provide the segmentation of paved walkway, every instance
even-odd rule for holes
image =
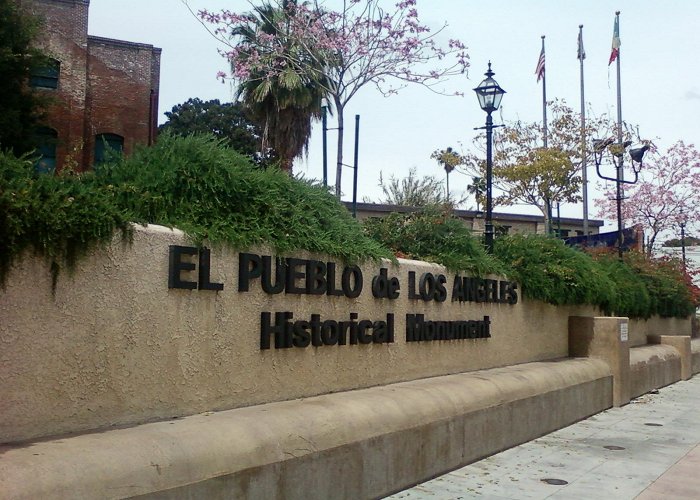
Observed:
[[[597,500],[620,499],[700,499],[700,374],[692,379],[676,383],[653,394],[644,395],[622,408],[614,408],[520,446],[508,450],[389,497],[394,500],[433,499],[593,499]]]

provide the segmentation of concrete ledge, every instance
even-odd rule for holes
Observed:
[[[681,380],[681,356],[677,349],[669,345],[649,345],[630,348],[630,396],[634,398],[653,390]]]
[[[691,337],[688,335],[649,335],[648,340],[648,344],[659,344],[672,346],[677,350],[680,356],[681,364],[681,379],[686,380],[690,379],[692,375],[692,365],[691,342],[690,344]]]
[[[176,420],[63,438],[0,447],[0,498],[112,498],[144,495],[153,498],[264,498],[268,499],[369,498],[387,494],[562,427],[612,406],[612,380],[610,370],[603,361],[591,359],[568,359],[444,376],[304,399],[192,416]]]
[[[700,337],[695,339],[691,339],[691,369],[693,374],[700,373]]]
[[[628,318],[622,317],[593,317],[569,316],[569,353],[571,357],[587,357],[604,361],[610,368],[613,379],[613,405],[617,407],[630,403],[630,366],[629,325]]]

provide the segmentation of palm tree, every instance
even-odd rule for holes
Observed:
[[[480,203],[486,190],[486,182],[482,177],[474,176],[472,179],[472,183],[467,187],[467,191],[471,194],[473,194],[475,198],[477,211],[480,211]]]
[[[265,44],[270,42],[270,36],[275,43],[284,45],[284,50],[295,57],[285,57],[283,69],[272,74],[267,70],[253,71],[237,88],[237,98],[241,99],[251,118],[262,130],[262,151],[270,147],[279,154],[281,168],[291,174],[294,159],[307,152],[312,120],[321,117],[321,101],[325,95],[323,81],[324,73],[320,63],[312,64],[311,60],[320,61],[320,57],[305,55],[305,49],[295,45],[288,33],[286,9],[293,9],[296,2],[285,0],[280,8],[267,3],[255,8],[250,15],[250,24],[233,29],[232,35],[240,37],[241,46],[250,50],[249,55],[261,59],[260,66],[270,67],[281,61],[272,60],[273,55],[265,53]]]

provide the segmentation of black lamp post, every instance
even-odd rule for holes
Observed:
[[[505,92],[492,77],[494,73],[491,69],[491,63],[489,62],[487,71],[485,74],[486,78],[473,90],[476,92],[480,107],[487,113],[486,126],[475,128],[475,130],[486,129],[486,135],[487,146],[486,155],[486,207],[485,230],[485,242],[488,253],[492,253],[493,247],[494,231],[492,217],[492,133],[494,128],[502,125],[495,125],[494,127],[491,114],[499,108],[503,96]]]
[[[616,196],[618,227],[617,243],[619,260],[622,260],[623,236],[622,203],[622,184],[636,184],[642,165],[643,156],[650,146],[646,144],[639,148],[628,149],[632,142],[628,141],[615,143],[613,138],[606,139],[593,139],[593,147],[595,163],[598,176],[603,179],[612,181],[616,183]],[[615,177],[609,177],[602,174],[600,169],[603,159],[603,155],[607,151],[617,172]],[[623,174],[624,153],[628,151],[631,161],[632,168],[634,175],[634,180],[625,180]]]

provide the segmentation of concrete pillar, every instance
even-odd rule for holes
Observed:
[[[628,325],[628,318],[620,317],[595,317],[569,316],[569,354],[573,357],[588,357],[602,360],[607,363],[610,368],[613,378],[613,405],[617,407],[630,403],[630,365]]]
[[[659,344],[672,346],[680,353],[681,363],[681,380],[687,380],[692,377],[692,362],[691,337],[684,335],[658,335],[654,334],[646,336],[649,344]]]

